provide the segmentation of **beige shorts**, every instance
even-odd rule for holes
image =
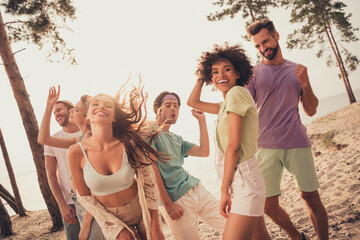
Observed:
[[[136,195],[130,202],[119,207],[106,207],[106,209],[117,217],[129,227],[134,233],[139,232],[146,232],[146,230],[142,215],[142,211],[138,195]]]
[[[184,211],[184,215],[180,219],[176,220],[172,220],[166,211],[164,205],[160,206],[161,213],[168,224],[176,240],[200,240],[199,229],[199,220],[207,224],[217,230],[222,234],[224,230],[226,222],[226,218],[222,217],[219,210],[219,201],[199,182],[184,195],[179,199],[175,203],[181,206]]]
[[[248,216],[260,216],[264,215],[265,198],[265,184],[259,168],[257,162],[256,158],[254,157],[238,164],[235,171],[230,188],[230,193],[232,198],[232,202],[231,209],[230,213]]]

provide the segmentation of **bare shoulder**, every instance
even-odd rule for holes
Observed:
[[[82,158],[83,152],[82,154],[81,146],[80,148],[79,144],[73,144],[73,146],[72,144],[68,150],[68,157],[69,163],[71,160],[71,162],[75,161],[76,162],[80,161]]]

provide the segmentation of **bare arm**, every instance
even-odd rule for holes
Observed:
[[[179,205],[175,203],[173,203],[167,192],[160,173],[158,168],[156,164],[152,164],[152,167],[154,171],[155,175],[155,180],[159,190],[160,194],[160,199],[162,202],[164,206],[166,211],[173,221],[181,218],[183,216],[184,212],[183,208]]]
[[[50,188],[57,202],[60,209],[61,214],[64,220],[69,223],[72,224],[76,223],[76,221],[75,217],[76,213],[66,202],[63,196],[57,176],[57,161],[55,157],[46,155],[45,158],[45,166],[47,174],[47,176]]]
[[[91,226],[91,222],[93,217],[86,209],[84,216],[83,222],[79,235],[79,240],[88,240],[89,234],[90,234]]]
[[[83,157],[83,153],[78,144],[75,144],[70,147],[68,151],[68,158],[69,166],[73,180],[74,183],[77,191],[81,196],[87,196],[91,195],[90,190],[87,186],[85,182],[83,174],[83,170],[81,166],[81,161]]]
[[[191,156],[204,157],[205,157],[209,156],[209,139],[206,122],[205,115],[203,112],[197,111],[194,108],[192,111],[193,116],[198,119],[200,134],[200,146],[196,145],[189,149],[187,153],[185,153]]]
[[[77,142],[77,138],[60,138],[52,137],[50,133],[50,124],[52,112],[54,106],[58,100],[60,93],[60,85],[57,92],[54,86],[49,89],[49,93],[45,110],[43,118],[40,126],[38,138],[38,142],[41,144],[60,148],[68,148],[73,144]]]
[[[302,94],[300,100],[302,104],[305,113],[309,116],[313,116],[316,112],[317,107],[319,102],[317,98],[313,92],[312,89],[309,79],[307,71],[307,68],[304,66],[300,64],[296,66],[294,73],[296,77],[297,77],[302,89]]]
[[[225,217],[227,217],[230,211],[231,207],[231,198],[229,193],[229,189],[231,181],[233,177],[236,166],[240,155],[241,149],[241,139],[243,123],[243,117],[232,112],[229,112],[229,142],[226,151],[225,158],[224,173],[221,188],[220,213]]]
[[[161,240],[165,240],[165,238],[161,230],[160,221],[160,217],[159,212],[158,210],[150,209],[149,210],[151,217],[151,239]]]
[[[203,83],[202,83],[199,81],[197,81],[191,93],[187,102],[188,105],[196,109],[209,113],[216,114],[219,112],[220,106],[216,103],[214,103],[204,102],[200,100]]]

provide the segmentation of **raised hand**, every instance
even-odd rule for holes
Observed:
[[[53,107],[55,105],[59,98],[60,94],[60,85],[58,85],[58,90],[56,90],[55,86],[53,86],[49,89],[49,93],[47,101],[47,105]]]
[[[197,119],[200,120],[200,119],[204,119],[205,117],[205,116],[204,112],[199,110],[193,109],[191,111],[193,116]]]
[[[300,64],[298,64],[295,69],[294,72],[294,73],[302,87],[308,86],[309,84],[309,79],[306,67]]]

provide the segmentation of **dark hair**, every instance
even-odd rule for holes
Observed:
[[[270,33],[273,37],[276,31],[275,27],[272,21],[271,22],[268,18],[264,18],[264,19],[256,21],[248,26],[246,30],[249,38],[250,37],[255,35],[259,32],[264,28],[268,30],[269,34]]]
[[[161,107],[162,101],[165,95],[173,95],[177,98],[179,107],[181,104],[180,99],[178,95],[176,93],[167,91],[164,91],[162,92],[158,95],[154,101],[153,106],[153,110],[156,115],[158,110]]]
[[[108,96],[113,102],[115,111],[114,120],[115,120],[112,125],[113,133],[114,137],[123,143],[125,147],[129,162],[133,168],[138,168],[146,165],[150,165],[158,159],[162,160],[166,159],[161,154],[151,147],[151,142],[157,135],[159,131],[151,131],[145,126],[145,122],[147,114],[146,107],[147,94],[143,95],[143,87],[133,85],[133,89],[126,93],[123,85],[115,97],[104,94],[98,94],[93,99],[98,96]],[[87,112],[92,101],[90,100],[86,108],[86,112]],[[120,95],[125,94],[124,97]],[[155,159],[152,159],[154,155]]]
[[[241,76],[236,80],[236,85],[243,86],[247,85],[251,78],[252,74],[252,66],[243,48],[238,44],[230,47],[227,42],[222,46],[215,44],[211,52],[203,52],[201,57],[198,60],[198,65],[197,69],[195,73],[198,77],[198,80],[208,85],[212,83],[212,75],[211,71],[212,69],[212,65],[220,61],[228,60],[233,64],[234,68]]]

